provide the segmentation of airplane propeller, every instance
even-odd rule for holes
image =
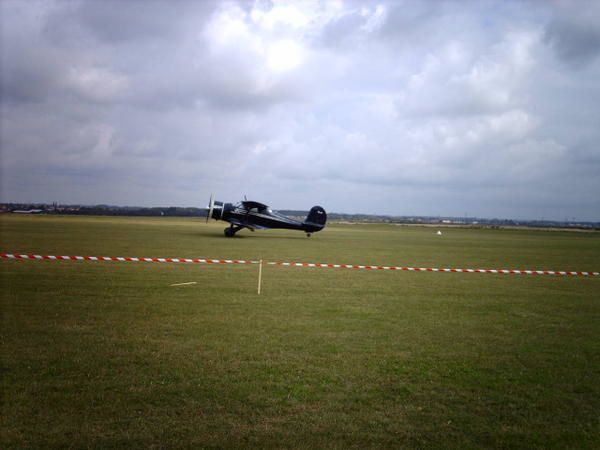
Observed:
[[[212,215],[214,207],[214,198],[212,193],[211,192],[209,203],[206,221],[206,223],[208,223],[210,218],[212,217]]]

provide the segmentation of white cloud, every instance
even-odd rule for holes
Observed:
[[[271,30],[277,26],[288,26],[294,28],[305,28],[309,23],[309,17],[304,13],[294,4],[276,4],[273,8],[261,9],[260,4],[253,7],[250,15],[253,21],[266,29]]]
[[[360,28],[366,32],[370,33],[377,30],[382,27],[386,20],[387,16],[387,8],[383,5],[380,4],[375,7],[373,11],[367,8],[363,8],[361,11],[361,15],[366,18],[366,22]]]
[[[280,40],[269,44],[267,49],[266,66],[271,70],[277,72],[283,72],[297,68],[298,66],[302,64],[305,58],[304,54],[305,52],[301,45],[291,40]]]
[[[247,13],[241,8],[237,6],[224,6],[215,13],[205,29],[206,36],[213,51],[221,51],[230,47],[237,47],[242,46],[246,48],[253,49],[258,53],[261,45],[257,37],[253,35],[247,24]]]
[[[87,100],[103,102],[117,100],[125,94],[129,85],[127,77],[113,72],[107,69],[92,67],[72,67],[67,74],[66,82],[67,86],[73,89],[78,95]]]
[[[533,32],[524,32],[514,33],[510,32],[502,41],[491,48],[489,53],[480,58],[471,68],[464,80],[471,91],[483,104],[496,108],[509,108],[520,101],[518,89],[523,80],[531,70],[535,62],[532,55],[533,47],[539,42],[539,33]]]

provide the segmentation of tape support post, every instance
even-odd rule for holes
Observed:
[[[587,276],[599,276],[600,272],[580,271],[521,270],[513,269],[447,268],[408,267],[390,266],[336,264],[292,262],[265,262],[264,264],[279,266],[296,267],[329,268],[336,268],[370,270],[406,271],[425,272],[475,273],[509,274],[526,275]],[[85,256],[63,256],[28,254],[20,254],[0,253],[0,258],[7,259],[36,260],[57,260],[90,261],[137,262],[182,263],[223,264],[259,264],[259,261],[251,260],[217,259],[193,258],[167,258],[131,257]]]

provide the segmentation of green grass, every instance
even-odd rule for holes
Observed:
[[[263,294],[256,295],[257,266],[0,260],[2,279],[2,419],[0,448],[123,447],[316,448],[447,447],[595,448],[600,439],[600,279],[478,274],[421,273],[273,267],[263,267]],[[600,266],[600,234],[511,230],[445,229],[443,236],[435,236],[435,229],[386,225],[333,225],[309,239],[298,233],[280,231],[242,232],[234,239],[223,238],[222,224],[205,225],[200,219],[169,219],[1,216],[1,251],[42,254],[228,258],[411,266],[521,268],[557,270],[598,270]],[[169,284],[191,281],[197,285],[173,287]]]

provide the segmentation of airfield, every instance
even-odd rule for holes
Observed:
[[[133,262],[0,260],[2,287],[2,448],[47,447],[371,448],[596,447],[600,437],[600,277],[392,271],[262,265],[262,294],[257,294],[258,264],[176,264]],[[296,231],[242,231],[234,238],[223,237],[224,224],[195,219],[2,215],[0,252],[28,254],[227,259],[391,266],[598,271],[600,267],[600,233],[462,228],[437,228],[388,225],[331,224],[310,238]]]

